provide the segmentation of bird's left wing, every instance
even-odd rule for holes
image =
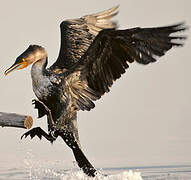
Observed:
[[[155,28],[137,28],[122,30],[114,30],[110,29],[102,30],[95,39],[87,51],[82,57],[76,66],[75,65],[69,74],[68,78],[72,96],[79,109],[85,110],[89,110],[94,107],[91,100],[95,100],[99,98],[106,92],[108,92],[114,81],[119,78],[126,70],[129,66],[129,63],[137,62],[145,65],[156,61],[158,57],[162,56],[169,50],[174,46],[182,46],[185,37],[180,35],[173,35],[173,34],[186,29],[185,24],[177,24],[177,25]]]
[[[118,6],[117,6],[110,9],[97,13],[89,15],[87,15],[77,19],[72,19],[63,21],[60,25],[61,37],[61,43],[59,55],[56,61],[56,62],[49,68],[55,72],[61,73],[73,66],[78,61],[88,48],[94,39],[97,34],[103,29],[107,28],[116,28],[117,26],[116,22],[112,21],[110,19],[118,13]]]

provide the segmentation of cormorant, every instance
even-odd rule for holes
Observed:
[[[137,62],[144,65],[155,62],[157,58],[162,56],[174,46],[182,46],[185,37],[180,35],[173,34],[187,29],[183,23],[170,26],[150,28],[142,28],[138,27],[129,29],[118,30],[116,22],[109,20],[118,13],[118,6],[102,12],[81,17],[81,18],[63,21],[60,25],[61,35],[61,45],[59,55],[55,63],[47,69],[48,56],[46,50],[42,47],[38,45],[31,45],[18,57],[13,65],[5,71],[5,75],[15,70],[23,69],[32,63],[31,73],[33,90],[39,100],[32,100],[38,110],[39,118],[47,114],[48,126],[48,134],[39,127],[34,128],[25,133],[22,137],[30,135],[32,139],[36,134],[41,140],[42,136],[51,142],[55,141],[58,136],[61,136],[66,143],[72,150],[79,166],[88,176],[95,176],[96,171],[84,155],[81,149],[78,133],[77,122],[77,111],[81,110],[85,111],[89,111],[95,107],[94,101],[100,99],[103,94],[109,91],[114,81],[121,77],[132,62]]]

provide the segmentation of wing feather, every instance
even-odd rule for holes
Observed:
[[[118,11],[118,6],[112,8],[95,14],[87,15],[77,19],[73,19],[64,21],[60,24],[61,38],[61,43],[59,55],[56,61],[50,68],[50,70],[52,70],[57,73],[61,73],[72,67],[79,60],[89,47],[91,43],[92,43],[94,39],[101,30],[111,28],[116,28],[117,26],[116,22],[110,20],[113,16],[117,15]]]
[[[67,77],[71,87],[75,93],[74,100],[78,110],[91,110],[95,106],[93,102],[101,97],[104,93],[109,92],[110,88],[115,80],[119,79],[123,73],[124,74],[130,63],[137,62],[144,65],[157,61],[157,57],[163,56],[170,49],[175,46],[182,46],[185,38],[184,36],[178,36],[180,35],[173,36],[173,34],[182,31],[186,30],[185,24],[177,24],[177,25],[155,28],[136,28],[123,30],[107,29],[101,31],[96,37],[88,49],[76,65],[67,72],[68,73]],[[90,91],[91,96],[83,92]],[[78,84],[77,81],[72,81],[74,77],[78,79]],[[76,82],[77,83],[79,87],[76,86]]]
[[[176,25],[164,27],[154,28],[137,28],[122,30],[102,30],[95,39],[87,51],[81,59],[78,65],[82,66],[83,72],[85,72],[80,75],[83,76],[87,79],[87,83],[89,87],[93,89],[94,91],[99,92],[100,96],[109,91],[109,89],[115,80],[121,77],[121,76],[130,65],[127,63],[137,62],[145,65],[157,61],[157,57],[163,56],[170,49],[175,46],[182,46],[183,44],[184,36],[172,36],[174,33],[182,31],[186,29],[185,25],[181,23]]]

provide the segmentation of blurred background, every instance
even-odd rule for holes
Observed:
[[[191,92],[191,73],[190,69],[191,65],[191,46],[190,31],[187,31],[188,38],[183,48],[174,48],[163,57],[156,63],[147,66],[143,66],[138,64],[132,64],[125,74],[114,85],[109,93],[96,103],[96,108],[89,112],[80,112],[78,116],[79,132],[82,146],[85,154],[95,167],[112,167],[154,165],[174,165],[191,164]],[[34,126],[40,126],[46,130],[46,118],[37,119],[37,112],[33,107],[31,103],[32,99],[36,98],[32,90],[30,72],[30,67],[23,70],[12,73],[5,77],[3,73],[30,44],[39,44],[47,49],[49,56],[49,66],[55,61],[58,55],[60,44],[60,34],[59,25],[62,20],[80,17],[84,15],[98,12],[120,4],[118,16],[114,19],[118,21],[121,29],[136,27],[149,27],[170,25],[184,21],[189,27],[191,24],[191,2],[187,0],[162,0],[158,1],[148,0],[121,0],[73,1],[55,0],[57,1],[37,0],[29,1],[21,0],[17,1],[5,0],[1,0],[0,5],[0,47],[1,51],[0,56],[0,85],[1,89],[0,98],[0,112],[14,112],[22,114],[32,115],[35,121]],[[60,138],[52,145],[44,139],[40,141],[37,137],[32,140],[28,138],[21,141],[20,137],[27,130],[11,128],[0,128],[0,166],[9,166],[15,167],[26,163],[26,160],[31,156],[39,161],[49,163],[61,163],[64,168],[69,168],[74,166],[72,162],[74,158],[71,151]]]

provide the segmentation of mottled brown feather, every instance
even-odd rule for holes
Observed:
[[[121,77],[121,76],[130,65],[127,63],[137,62],[141,64],[148,64],[156,61],[158,56],[159,57],[163,55],[170,49],[174,46],[182,46],[183,44],[182,40],[186,38],[178,35],[170,36],[174,33],[185,30],[187,28],[182,24],[177,24],[177,25],[155,28],[136,28],[123,30],[107,29],[100,32],[86,52],[82,57],[78,63],[73,69],[80,66],[84,73],[79,74],[87,81],[84,81],[88,86],[100,95],[100,96],[109,91],[109,89],[115,80]]]
[[[57,73],[63,73],[63,69],[68,69],[72,67],[76,62],[78,62],[81,57],[87,50],[94,39],[101,30],[111,28],[116,28],[117,26],[116,22],[110,20],[113,16],[117,15],[118,11],[118,6],[112,8],[95,14],[87,15],[77,19],[72,19],[63,21],[60,25],[61,37],[61,43],[59,55],[56,61],[49,69]]]
[[[172,36],[172,34],[187,29],[183,24],[178,24],[173,26],[154,28],[136,28],[123,30],[107,29],[100,31],[88,49],[80,59],[77,64],[72,67],[65,73],[66,79],[69,85],[71,93],[71,97],[76,105],[78,110],[89,110],[95,107],[93,102],[91,102],[100,98],[105,92],[109,92],[110,88],[115,80],[119,79],[129,66],[129,64],[133,62],[137,62],[145,65],[156,61],[158,57],[162,56],[170,49],[174,46],[182,46],[183,44],[184,37],[176,35],[177,36]],[[91,92],[90,94],[83,92]]]

